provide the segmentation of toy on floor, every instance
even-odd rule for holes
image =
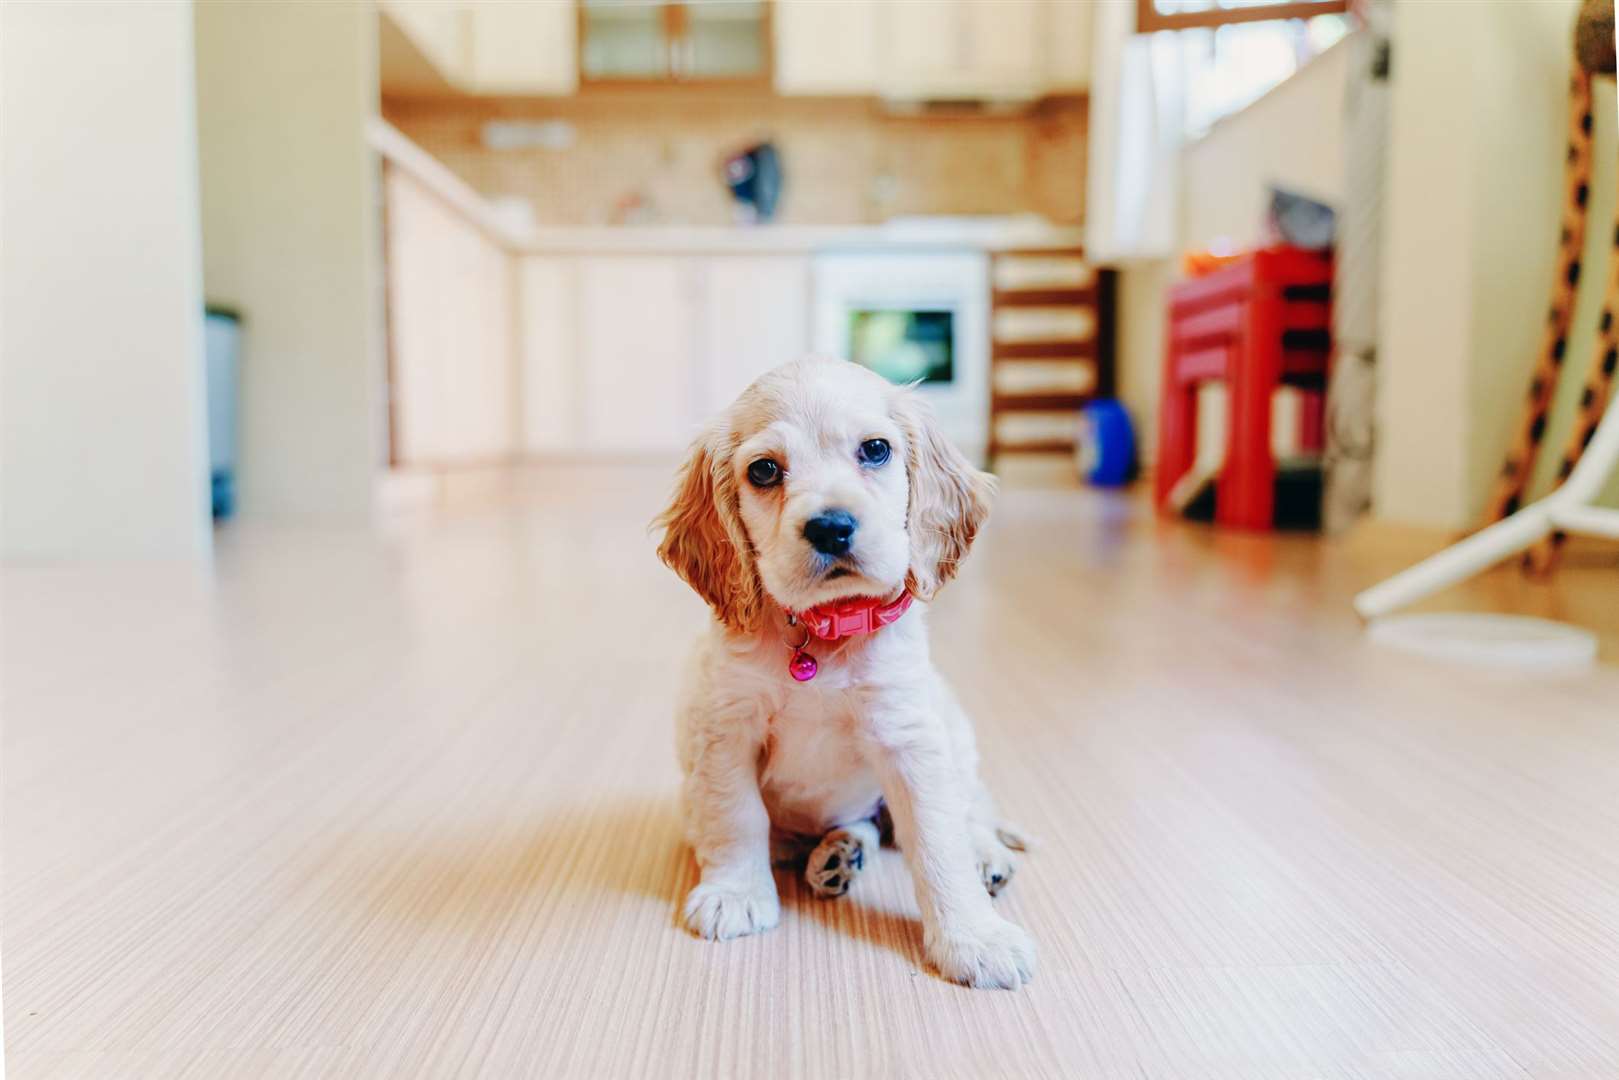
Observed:
[[[1080,433],[1076,449],[1079,470],[1092,485],[1104,487],[1117,487],[1129,482],[1136,475],[1137,461],[1134,430],[1128,414],[1121,403],[1110,398],[1089,403],[1082,412]]]
[[[1540,352],[1519,426],[1483,515],[1486,525],[1509,517],[1520,509],[1533,472],[1563,369],[1582,269],[1592,171],[1593,77],[1616,73],[1613,0],[1587,0],[1575,25],[1573,70],[1570,80],[1568,146],[1565,162],[1565,195],[1556,275]],[[1557,473],[1558,484],[1569,479],[1603,416],[1619,362],[1619,212],[1616,206],[1610,245],[1614,248],[1595,346],[1592,350],[1576,416]],[[1543,572],[1553,565],[1564,531],[1557,529],[1530,548],[1528,563]]]

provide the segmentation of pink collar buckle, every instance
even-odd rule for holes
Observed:
[[[787,644],[791,651],[788,664],[789,673],[797,682],[809,682],[818,672],[818,661],[806,650],[811,638],[832,642],[861,634],[873,633],[901,618],[912,604],[913,596],[905,590],[894,600],[886,603],[877,598],[856,598],[819,606],[801,613],[787,612],[788,625],[802,625],[805,632],[804,639],[796,644]]]

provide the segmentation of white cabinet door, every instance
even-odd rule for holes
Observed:
[[[476,93],[507,94],[572,94],[577,88],[577,23],[574,5],[553,0],[470,0],[468,7],[470,19],[469,65],[466,87]]]
[[[1048,78],[1048,35],[1055,25],[1051,4],[1064,0],[886,0],[879,10],[878,31],[884,60],[881,81],[882,93],[896,98],[1030,98],[1046,91]]]
[[[880,93],[894,97],[947,95],[960,87],[966,76],[967,46],[955,0],[885,0],[879,9],[878,36],[884,61],[880,76]]]
[[[778,365],[804,357],[810,350],[809,310],[811,294],[810,259],[801,255],[711,256],[704,261],[700,356],[705,360],[701,411],[705,419],[725,407],[758,376]]]
[[[661,453],[683,449],[707,421],[764,371],[809,352],[810,259],[801,255],[527,256],[520,261],[518,273],[523,449],[534,454],[600,451],[612,454]]]
[[[578,311],[581,444],[585,448],[623,454],[680,450],[698,429],[697,270],[694,260],[679,256],[586,256],[578,260]]]
[[[956,18],[963,22],[966,41],[966,77],[978,91],[987,95],[1032,96],[1042,92],[1045,80],[1044,62],[1045,53],[1041,30],[1046,12],[1044,0],[955,0]]]
[[[1038,93],[1043,77],[1043,51],[1039,37],[1041,0],[890,0],[883,8],[883,38],[890,65],[885,70],[885,94],[903,97],[1023,96]]]
[[[565,256],[525,256],[519,261],[517,285],[522,448],[528,454],[567,452],[580,446],[580,394],[577,341],[578,291],[575,261]]]
[[[1094,0],[777,0],[774,11],[776,90],[787,95],[857,95],[878,93],[901,98],[981,96],[1025,97],[1048,93],[1078,93],[1089,87]]]
[[[1094,9],[1092,0],[1046,0],[1045,25],[1042,33],[1046,46],[1046,90],[1055,93],[1074,93],[1087,91],[1090,81],[1092,34]]]
[[[387,170],[388,300],[392,370],[393,456],[403,464],[481,463],[505,458],[518,449],[511,257],[414,179],[395,168]]]
[[[461,0],[380,0],[381,11],[396,24],[446,81],[458,85],[466,76],[467,40],[465,11]]]
[[[774,38],[774,81],[778,93],[794,95],[868,95],[878,91],[877,14],[878,0],[776,0],[773,12]]]

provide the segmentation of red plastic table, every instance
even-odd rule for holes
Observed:
[[[1214,378],[1227,382],[1230,411],[1226,457],[1217,485],[1216,522],[1233,528],[1268,529],[1273,526],[1276,468],[1272,453],[1272,398],[1279,385],[1299,386],[1306,393],[1301,442],[1307,449],[1320,449],[1322,438],[1322,408],[1330,351],[1332,254],[1281,247],[1254,252],[1213,273],[1176,284],[1170,288],[1156,473],[1156,497],[1161,508],[1174,485],[1193,466],[1196,452],[1197,384]]]

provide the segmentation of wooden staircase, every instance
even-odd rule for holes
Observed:
[[[987,463],[992,469],[999,455],[1010,453],[1073,453],[1078,439],[1080,409],[1088,402],[1113,395],[1115,390],[1114,324],[1115,272],[1093,268],[1078,248],[1053,250],[1011,250],[993,253],[992,262],[990,405]]]

